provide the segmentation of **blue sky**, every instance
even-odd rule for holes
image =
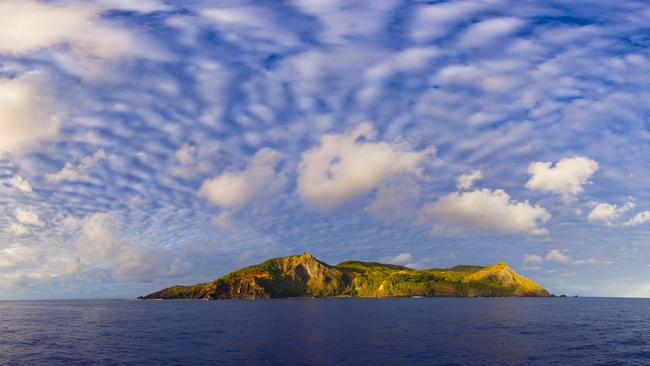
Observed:
[[[504,262],[556,293],[619,296],[649,296],[650,172],[650,65],[648,27],[650,5],[641,1],[532,1],[478,0],[431,2],[305,0],[287,1],[48,1],[4,0],[0,10],[0,299],[38,298],[133,297],[172,284],[210,280],[239,267],[273,257],[308,251],[330,264],[349,259],[392,262],[421,268]]]

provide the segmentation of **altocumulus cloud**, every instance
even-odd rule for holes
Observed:
[[[462,175],[457,178],[456,188],[461,189],[469,189],[473,186],[475,182],[483,178],[483,174],[481,170],[473,170],[470,172]]]
[[[420,222],[425,223],[433,222],[432,232],[436,234],[451,235],[465,235],[469,231],[495,232],[507,234],[522,233],[534,235],[547,235],[548,230],[540,226],[550,219],[551,215],[543,208],[538,205],[532,205],[526,201],[520,202],[514,200],[503,190],[478,189],[473,191],[450,193],[423,207],[421,213]]]
[[[60,171],[46,175],[47,182],[52,183],[58,183],[68,181],[84,181],[91,180],[87,173],[98,163],[107,158],[107,155],[103,149],[100,149],[92,155],[83,157],[77,165],[66,162],[64,166]]]
[[[204,181],[199,190],[199,194],[213,204],[227,211],[217,217],[216,224],[222,226],[228,226],[231,212],[239,209],[252,201],[263,200],[280,192],[284,187],[287,181],[285,174],[275,168],[282,159],[282,153],[269,148],[263,148],[252,157],[243,171],[227,171],[217,176]]]
[[[58,135],[62,121],[62,112],[60,107],[55,103],[43,74],[39,72],[34,71],[24,73],[12,78],[4,78],[0,74],[0,153],[15,153],[30,147],[39,142],[55,139]]]
[[[329,134],[322,137],[319,145],[303,153],[298,169],[298,191],[301,197],[319,209],[328,210],[335,208],[356,197],[367,193],[379,187],[389,179],[402,175],[422,176],[423,172],[422,165],[426,159],[433,157],[436,150],[432,147],[415,152],[406,141],[391,142],[381,141],[372,141],[375,136],[375,131],[371,123],[364,123],[344,134]]]
[[[104,268],[118,280],[133,281],[142,280],[146,281],[159,277],[172,277],[184,274],[188,269],[189,265],[186,258],[163,248],[157,248],[143,244],[133,243],[126,240],[122,232],[123,224],[117,215],[110,213],[96,213],[84,220],[76,242],[80,260],[84,263],[93,267]]]
[[[24,54],[42,49],[68,45],[73,49],[77,56],[90,57],[114,58],[127,54],[138,54],[146,50],[138,36],[121,27],[103,21],[101,14],[106,10],[124,7],[128,2],[108,1],[102,1],[82,3],[74,2],[43,2],[35,0],[7,0],[0,3],[0,22],[4,25],[0,33],[0,53],[14,55]]]
[[[628,202],[621,206],[613,204],[605,203],[600,203],[596,204],[588,216],[588,221],[599,221],[609,223],[611,223],[623,214],[632,209],[636,206],[634,202]]]
[[[28,180],[23,177],[18,175],[14,175],[11,180],[10,183],[11,186],[19,190],[24,193],[31,193],[33,190],[32,185],[30,184]]]
[[[532,175],[530,179],[526,184],[527,188],[544,192],[549,192],[559,194],[564,202],[571,202],[584,190],[583,186],[588,183],[589,178],[600,168],[596,161],[586,157],[578,156],[577,157],[565,158],[560,159],[554,166],[551,162],[539,162],[531,163],[527,171]]]
[[[650,221],[650,211],[644,211],[638,213],[624,224],[626,226],[634,226],[642,224],[646,222]]]

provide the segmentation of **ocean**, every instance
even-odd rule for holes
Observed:
[[[189,301],[86,300],[72,301],[0,301],[0,365],[8,365],[336,365],[650,365],[650,299],[592,298],[421,298],[348,299],[304,299]]]

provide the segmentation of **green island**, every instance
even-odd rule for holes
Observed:
[[[326,264],[307,253],[270,259],[258,264],[242,268],[210,282],[186,286],[173,286],[138,298],[141,299],[201,299],[206,300],[229,299],[260,299],[302,297],[404,297],[408,296],[485,297],[525,296],[541,297],[550,296],[549,292],[533,281],[517,273],[503,262],[485,266],[460,265],[446,269],[434,268],[417,270],[403,266],[370,262],[348,261],[333,265]]]

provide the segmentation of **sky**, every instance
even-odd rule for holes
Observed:
[[[650,52],[650,5],[643,1],[519,1],[497,0],[419,1],[368,0],[216,1],[108,0],[2,0],[0,8],[0,299],[135,297],[174,284],[188,284],[212,280],[235,269],[273,257],[309,252],[329,264],[351,259],[394,263],[419,268],[504,262],[558,295],[650,297]]]

